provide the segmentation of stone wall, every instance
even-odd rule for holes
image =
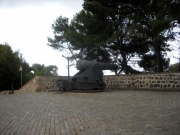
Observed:
[[[135,74],[127,75],[109,76],[104,76],[104,81],[106,84],[107,90],[108,88],[121,89],[141,89],[158,90],[180,90],[180,73],[156,73],[151,74]]]
[[[56,90],[60,89],[56,86],[56,80],[59,79],[63,80],[67,80],[69,78],[66,76],[58,76],[54,77],[46,76],[36,76],[33,78],[18,90],[14,92],[17,94],[18,93],[27,93],[40,92],[44,92]]]
[[[108,76],[104,76],[104,81],[106,84],[106,88],[109,89],[132,89],[137,90],[135,89],[142,90],[140,89],[157,90],[179,90],[180,92],[180,72],[178,73],[160,73],[154,74],[156,73],[150,74],[139,74],[123,75],[119,75],[115,76],[115,75]],[[59,76],[55,77],[43,76],[36,76],[27,83],[17,91],[14,92],[17,93],[25,93],[40,92],[44,92],[56,90],[60,89],[56,86],[56,80],[59,79],[63,80],[67,80],[69,78],[66,76]]]

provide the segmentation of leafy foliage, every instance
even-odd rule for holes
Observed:
[[[20,88],[21,82],[20,83],[21,77],[21,73],[20,75],[19,68],[21,64],[23,69],[22,76],[22,83],[23,85],[36,75],[44,75],[53,76],[57,76],[57,72],[58,68],[57,67],[52,65],[45,67],[44,65],[36,64],[34,64],[31,68],[29,65],[23,58],[21,54],[17,51],[13,52],[11,48],[8,44],[2,45],[4,44],[0,44],[0,91],[3,90],[8,90],[12,89],[12,90],[16,89],[16,90]],[[35,73],[34,74],[30,71],[34,70]]]
[[[23,84],[25,83],[30,79],[26,77],[28,72],[31,70],[28,63],[23,59],[21,54],[18,51],[14,52],[13,52],[11,48],[8,44],[2,45],[1,43],[0,48],[0,81],[0,90],[11,89],[18,89],[20,86],[20,72],[18,71],[21,64],[23,67],[23,77],[22,75]]]
[[[32,71],[34,72],[34,76],[56,76],[59,74],[57,73],[58,69],[57,66],[51,65],[46,67],[46,65],[45,67],[43,63],[42,65],[40,64],[36,64],[38,63],[32,65]]]
[[[151,63],[144,62],[140,62],[140,66],[146,67],[145,70],[151,71],[148,67],[152,69],[156,72],[162,72],[167,65],[169,60],[164,57],[167,51],[170,51],[170,45],[166,42],[174,39],[174,35],[177,34],[172,31],[180,19],[179,9],[180,3],[176,0],[162,0],[152,1],[148,0],[144,1],[121,0],[115,1],[117,0],[105,0],[101,1],[97,0],[84,0],[83,9],[78,13],[74,17],[69,23],[68,18],[63,18],[62,16],[58,17],[52,26],[54,33],[54,39],[48,38],[48,45],[52,47],[61,51],[65,48],[67,49],[71,48],[74,51],[79,49],[79,53],[75,54],[75,57],[82,59],[95,60],[103,62],[110,62],[118,64],[120,68],[119,73],[123,72],[127,74],[132,72],[132,66],[127,64],[132,59],[136,57],[142,58],[145,62],[146,56],[149,52],[153,52],[153,60],[147,61]]]
[[[155,66],[154,68],[155,62],[155,53],[154,55],[150,54],[146,54],[145,56],[144,54],[139,62],[139,66],[143,68],[145,72],[154,72],[155,70]],[[162,59],[163,71],[167,71],[167,70],[169,66],[170,59],[168,58],[164,58]]]
[[[169,72],[176,72],[180,71],[180,63],[176,63],[171,65],[170,64],[168,71]]]
[[[178,1],[170,0],[158,0],[156,1],[146,1],[144,4],[138,3],[138,6],[135,7],[136,11],[133,17],[134,22],[137,26],[142,28],[143,31],[144,29],[144,34],[146,38],[147,39],[151,49],[154,53],[155,57],[154,62],[155,60],[154,67],[154,71],[157,72],[162,72],[163,70],[163,64],[162,62],[164,58],[166,51],[170,51],[169,44],[167,44],[168,39],[169,40],[174,40],[174,35],[177,34],[172,31],[176,23],[178,23],[178,19],[180,16],[176,13],[180,11],[178,7],[179,3]]]

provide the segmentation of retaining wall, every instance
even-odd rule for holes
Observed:
[[[33,78],[22,87],[18,90],[14,92],[17,93],[26,93],[41,92],[46,92],[56,90],[60,89],[56,86],[56,80],[59,79],[63,80],[67,80],[69,78],[66,76],[57,76],[53,77],[47,76],[36,76]]]
[[[106,84],[106,88],[109,89],[132,89],[137,90],[135,89],[142,90],[146,89],[151,90],[176,90],[180,91],[180,72],[176,73],[167,73],[139,74],[122,75],[118,75],[104,76],[104,81]],[[55,77],[43,76],[36,76],[27,83],[17,91],[14,92],[17,93],[25,93],[40,92],[44,92],[56,90],[60,89],[56,86],[56,81],[57,79],[66,80],[68,79],[67,76],[59,76]]]
[[[104,76],[104,82],[106,83],[106,87],[108,88],[121,89],[141,89],[158,90],[180,90],[180,72],[178,73],[165,73],[141,74],[120,75],[116,76]]]

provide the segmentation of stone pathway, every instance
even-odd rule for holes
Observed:
[[[0,135],[71,135],[134,135],[180,135],[180,92],[171,92],[149,91],[117,90],[113,91],[92,93],[77,93],[67,92],[63,93],[51,92],[43,92],[31,94],[20,94],[0,95]]]

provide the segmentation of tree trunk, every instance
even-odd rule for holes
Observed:
[[[122,67],[125,74],[128,74],[129,72],[127,64],[126,53],[124,52],[122,40],[121,41],[118,39],[117,39],[119,46],[121,57],[123,58]]]
[[[130,73],[128,71],[127,61],[125,53],[121,53],[121,55],[123,59],[123,65],[125,74],[126,74]]]
[[[156,56],[155,61],[155,72],[163,72],[163,66],[161,52],[161,48],[162,47],[158,46],[153,47],[155,48],[155,58]]]

